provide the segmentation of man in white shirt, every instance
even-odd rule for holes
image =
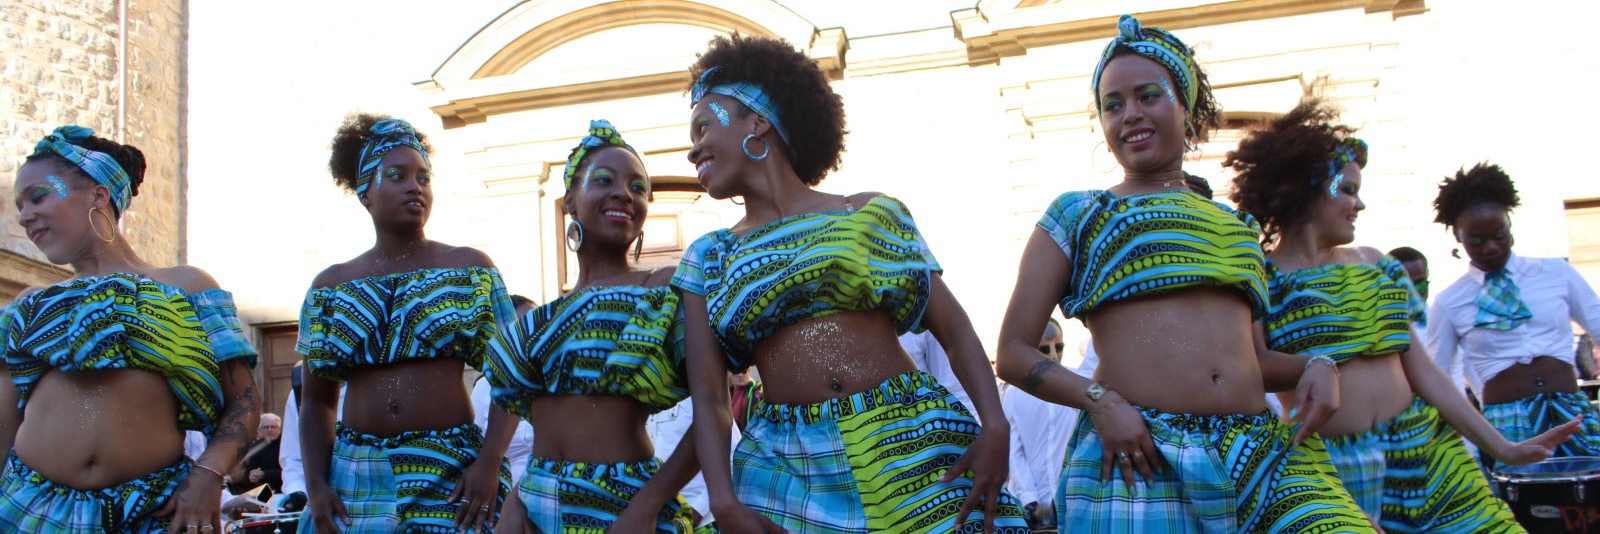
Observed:
[[[292,372],[292,380],[297,388],[287,399],[282,418],[282,431],[279,452],[279,462],[282,469],[282,493],[288,496],[284,502],[284,511],[297,511],[303,508],[307,501],[306,493],[307,489],[301,450],[299,417],[298,388],[303,365],[297,363]],[[345,390],[345,384],[341,382],[338,393],[339,397],[336,407],[336,419],[342,419],[343,398]]]
[[[1011,428],[1010,451],[1010,479],[1007,486],[1028,511],[1030,523],[1039,527],[1055,526],[1054,500],[1066,453],[1067,445],[1075,427],[1077,410],[1061,405],[1041,400],[1018,388],[1008,388],[1001,404]],[[1065,348],[1059,324],[1051,318],[1038,348],[1047,358],[1059,363]]]
[[[961,402],[963,406],[977,419],[976,409],[953,370],[947,355],[931,332],[924,331],[919,333],[909,332],[898,337],[901,345],[912,358],[918,369],[932,376]]]
[[[664,461],[669,458],[688,431],[692,422],[693,410],[693,398],[686,398],[673,407],[654,414],[648,419],[646,429],[655,448],[656,455]],[[709,496],[702,473],[698,474],[679,492],[693,509],[697,527],[708,523],[714,520],[710,508]],[[737,425],[730,425],[730,442],[735,448],[740,438]]]

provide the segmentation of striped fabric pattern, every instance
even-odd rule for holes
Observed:
[[[497,269],[480,267],[429,269],[358,279],[326,288],[315,288],[308,291],[301,313],[297,350],[306,356],[307,367],[318,376],[342,382],[355,366],[388,364],[410,359],[459,358],[474,367],[480,367],[492,344],[501,343],[516,315]]]
[[[1067,256],[1073,267],[1065,295],[1059,304],[1066,317],[1079,317],[1103,303],[1139,296],[1155,295],[1190,287],[1213,286],[1236,287],[1248,298],[1257,316],[1265,312],[1267,301],[1259,225],[1249,216],[1190,192],[1159,192],[1118,197],[1106,190],[1067,192],[1054,200],[1038,223]]]
[[[1298,355],[1317,354],[1326,355],[1341,363],[1357,356],[1390,354],[1409,350],[1411,345],[1410,315],[1413,290],[1406,272],[1398,260],[1386,256],[1378,264],[1332,264],[1284,272],[1269,260],[1268,265],[1272,309],[1263,321],[1267,345],[1273,350]]]
[[[626,508],[634,495],[638,493],[661,466],[660,460],[653,458],[644,462],[597,464],[553,460],[534,457],[520,480],[518,490],[529,520],[540,532],[570,534],[607,534],[607,530]],[[660,510],[655,530],[656,534],[686,534],[694,532],[692,510],[679,495]]]
[[[1069,446],[1069,454],[1058,490],[1057,515],[1062,532],[1131,533],[1235,533],[1376,532],[1339,482],[1322,441],[1313,437],[1290,449],[1292,430],[1267,411],[1257,415],[1193,416],[1140,409],[1164,459],[1172,467],[1130,491],[1116,470],[1109,484],[1100,480],[1104,447],[1090,418],[1081,418]]]
[[[1556,448],[1552,457],[1600,456],[1600,413],[1582,393],[1541,393],[1511,402],[1483,406],[1484,417],[1507,439],[1513,442],[1525,441],[1583,415],[1582,429],[1567,441]]]
[[[149,475],[100,490],[79,490],[52,482],[22,463],[13,452],[6,457],[4,471],[0,475],[0,531],[11,533],[88,534],[153,534],[166,532],[171,518],[151,518],[151,514],[167,502],[172,493],[189,474],[190,464],[187,459]]]
[[[1525,533],[1506,504],[1494,496],[1487,479],[1455,429],[1446,424],[1435,409],[1417,397],[1407,411],[1371,432],[1380,439],[1386,462],[1383,486],[1381,526],[1388,532],[1398,534],[1421,533]]]
[[[333,456],[328,468],[330,485],[344,503],[354,523],[344,531],[348,534],[428,533],[453,534],[458,505],[446,502],[468,466],[475,460],[482,446],[483,431],[473,423],[444,430],[413,431],[386,438],[358,432],[337,424]],[[509,468],[502,459],[497,502],[502,504],[511,484]],[[310,534],[314,525],[309,509],[300,521],[300,533]]]
[[[671,287],[610,286],[586,288],[547,303],[522,317],[518,353],[491,352],[486,371],[496,404],[514,415],[525,417],[534,398],[561,395],[615,395],[636,400],[658,411],[670,408],[689,395],[683,366],[681,298]]]
[[[134,274],[118,273],[66,281],[38,290],[9,307],[4,352],[12,380],[20,392],[19,409],[23,408],[39,379],[50,369],[73,371],[117,369],[140,369],[163,375],[179,403],[178,423],[181,430],[198,430],[210,436],[224,403],[220,375],[222,362],[243,357],[253,366],[257,352],[244,339],[227,292],[215,288],[189,296],[184,290]]]
[[[734,478],[739,500],[791,532],[814,534],[857,533],[981,533],[984,514],[975,511],[963,525],[953,523],[973,484],[969,475],[941,485],[937,479],[964,454],[979,430],[976,420],[930,375],[916,372],[890,378],[878,387],[848,397],[811,405],[779,405],[760,402],[734,454]],[[1007,493],[1002,495],[994,530],[1000,534],[1028,534],[1018,502]]]
[[[889,196],[878,196],[857,209],[812,213],[782,218],[740,236],[722,228],[697,239],[685,252],[671,285],[706,298],[709,322],[736,372],[749,367],[756,343],[788,325],[841,312],[880,309],[888,312],[900,333],[919,329],[933,273],[941,270],[904,204]]]

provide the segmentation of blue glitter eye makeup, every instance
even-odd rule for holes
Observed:
[[[708,107],[715,113],[721,126],[729,126],[731,121],[728,111],[722,106],[715,102],[711,102]]]
[[[1328,190],[1330,198],[1337,197],[1337,191],[1339,186],[1345,178],[1344,173],[1339,173],[1332,178],[1328,187]]]
[[[1158,80],[1165,91],[1170,102],[1177,104],[1175,93],[1166,79],[1163,78]]]
[[[68,188],[60,178],[54,175],[48,175],[46,179],[51,183],[58,198],[66,198],[68,194]]]

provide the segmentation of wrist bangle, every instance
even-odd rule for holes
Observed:
[[[1305,368],[1309,369],[1313,363],[1324,362],[1334,370],[1337,377],[1339,373],[1336,361],[1330,357],[1323,355],[1317,355],[1310,358],[1306,363]]]
[[[1123,403],[1123,399],[1118,398],[1107,402],[1102,406],[1090,412],[1090,416],[1092,417],[1100,415],[1116,405]]]
[[[228,478],[223,474],[216,470],[206,466],[198,462],[194,462],[192,465],[216,475],[221,480],[225,481]]]

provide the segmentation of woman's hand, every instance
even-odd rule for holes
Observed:
[[[1104,456],[1102,462],[1102,482],[1110,482],[1113,468],[1120,469],[1123,479],[1129,490],[1134,488],[1136,471],[1148,483],[1156,473],[1166,469],[1166,463],[1155,444],[1143,415],[1119,396],[1108,396],[1093,405],[1087,415],[1091,417],[1101,441]]]
[[[159,517],[173,516],[170,531],[183,534],[222,534],[220,498],[221,494],[220,479],[213,474],[196,468],[179,486],[166,504],[156,511],[154,516]]]
[[[349,527],[353,523],[344,504],[335,491],[325,482],[316,482],[308,481],[308,501],[307,505],[311,511],[313,526],[316,532],[328,534],[336,534],[344,531],[344,527]]]
[[[1510,465],[1523,465],[1542,461],[1550,457],[1555,449],[1565,442],[1573,435],[1582,430],[1582,415],[1576,418],[1528,440],[1514,443],[1508,442],[1498,450],[1491,451],[1491,455],[1500,462]]]
[[[1294,408],[1288,413],[1288,420],[1301,422],[1293,436],[1292,443],[1295,447],[1326,423],[1338,409],[1340,405],[1340,387],[1337,369],[1335,365],[1319,362],[1311,362],[1304,370],[1296,388]]]
[[[992,532],[1001,491],[1008,474],[1009,429],[1001,425],[985,425],[980,431],[973,443],[953,467],[939,479],[939,483],[948,483],[970,471],[974,472],[973,486],[956,519],[956,525],[965,525],[969,514],[981,504],[983,508],[986,534]]]
[[[467,529],[485,533],[494,527],[493,520],[499,507],[499,462],[484,461],[481,457],[467,467],[447,502],[460,505],[456,515],[455,527],[458,531]]]
[[[248,480],[252,483],[260,483],[264,477],[264,472],[260,468],[256,468],[249,471],[248,476]]]

